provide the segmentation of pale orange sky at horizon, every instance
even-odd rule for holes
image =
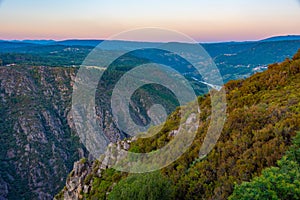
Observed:
[[[61,1],[49,0],[38,1],[30,0],[25,1],[19,0],[4,0],[0,6],[0,39],[8,40],[37,39],[53,39],[57,40],[72,39],[105,39],[120,32],[132,29],[147,27],[159,27],[178,31],[188,35],[196,40],[200,42],[231,41],[235,41],[256,40],[278,35],[300,35],[300,4],[295,0],[266,0],[264,1],[254,0],[250,2],[231,0],[216,0],[212,1],[200,0],[188,0],[184,1],[178,0],[166,0],[162,1],[154,0],[150,1],[142,0],[115,0],[111,1],[105,0],[87,0],[83,1],[75,0],[59,0]]]

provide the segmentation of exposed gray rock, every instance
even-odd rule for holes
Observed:
[[[3,146],[0,152],[1,159],[0,163],[3,173],[7,175],[2,177],[4,183],[1,191],[4,191],[18,199],[22,198],[29,199],[52,199],[55,194],[62,189],[68,173],[72,170],[73,163],[83,157],[87,157],[92,160],[92,155],[87,152],[86,148],[82,145],[76,132],[71,110],[72,94],[77,68],[29,67],[11,66],[13,67],[0,67],[0,141]],[[106,104],[110,101],[107,96],[98,95],[96,99],[97,103],[96,107],[97,123],[110,142],[115,143],[126,138],[127,135],[118,129],[117,123],[112,116],[111,108]],[[112,151],[108,151],[107,156],[103,158],[102,168],[107,168],[123,155],[114,155]],[[116,146],[117,149],[129,150],[129,144],[126,142]],[[141,124],[146,123],[146,117],[140,113],[137,119]],[[137,104],[131,101],[131,106],[139,113]],[[141,99],[141,105],[146,106],[148,99]],[[82,186],[81,190],[87,191],[89,186]],[[17,184],[22,186],[16,188]],[[91,116],[84,116],[89,119]]]
[[[92,186],[93,179],[87,179],[88,176],[92,176],[101,177],[101,173],[106,169],[112,167],[117,160],[122,158],[122,155],[119,154],[121,149],[129,149],[131,140],[120,141],[115,144],[111,142],[106,151],[98,160],[98,162],[90,162],[85,159],[83,159],[75,163],[72,171],[69,175],[67,179],[65,188],[61,192],[60,194],[55,197],[56,200],[60,199],[69,200],[78,200],[82,198],[82,194],[88,194]]]
[[[8,195],[12,198],[19,199],[23,198],[28,199],[51,199],[63,186],[67,175],[72,168],[73,162],[86,155],[86,151],[76,138],[75,131],[71,125],[70,120],[67,120],[70,112],[70,107],[72,86],[76,70],[64,68],[30,67],[26,68],[16,67],[0,67],[0,137],[2,147],[0,153],[1,158],[5,158],[5,160],[0,159],[1,172],[6,175],[0,178],[0,197],[5,199]]]

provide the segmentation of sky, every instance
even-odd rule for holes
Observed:
[[[105,39],[120,32],[132,29],[147,27],[157,27],[169,29],[181,32],[200,42],[235,41],[256,40],[279,35],[300,35],[300,2],[296,0],[185,0],[3,0],[0,4],[0,39],[11,40],[15,39],[19,40],[28,39],[53,39],[57,40],[72,39]]]

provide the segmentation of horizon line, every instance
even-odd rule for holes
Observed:
[[[113,40],[98,38],[71,38],[55,39],[47,38],[39,39],[41,38],[34,39],[30,38],[26,39],[4,39],[0,38],[0,41],[13,42],[17,42],[36,41],[44,41],[55,42],[74,41],[117,41],[132,42],[136,42],[155,43],[160,43],[179,42],[180,44],[180,41],[157,41],[137,40],[127,40],[125,39]],[[259,39],[236,40],[228,40],[202,41],[198,41],[194,40],[198,43],[206,44],[221,43],[234,43],[251,42],[255,42],[262,41],[278,37],[300,37],[300,34],[284,34],[282,35],[271,35],[271,36]]]

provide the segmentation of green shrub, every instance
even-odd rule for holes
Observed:
[[[160,172],[155,172],[153,173],[139,174],[131,175],[125,179],[120,181],[114,188],[110,194],[109,193],[108,199],[113,200],[165,200],[174,198],[174,189],[170,181],[166,178],[161,175]]]
[[[246,200],[251,199],[255,200],[266,199],[276,199],[287,200],[300,199],[300,165],[299,161],[300,137],[300,132],[295,139],[294,145],[291,147],[290,151],[287,152],[287,156],[284,156],[278,163],[278,167],[273,167],[263,170],[262,176],[254,178],[251,182],[244,182],[240,185],[236,185],[233,193],[229,198],[229,200]]]

